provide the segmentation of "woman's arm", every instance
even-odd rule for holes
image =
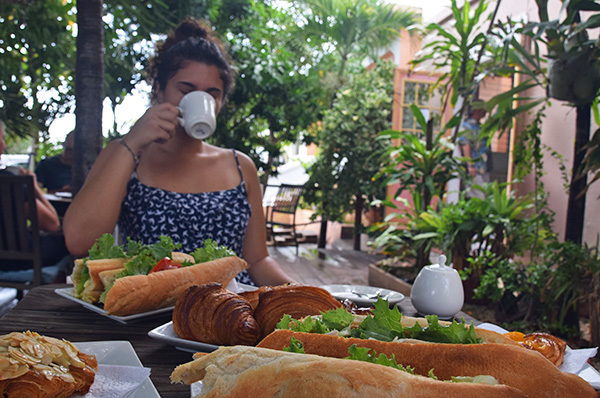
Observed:
[[[117,141],[113,141],[101,152],[94,164],[83,186],[69,206],[63,220],[63,231],[67,247],[70,253],[76,256],[84,256],[98,237],[105,233],[112,233],[117,222],[122,201],[126,193],[126,188],[136,163],[126,148]]]
[[[85,255],[98,237],[105,233],[112,233],[118,220],[122,202],[126,194],[127,186],[136,164],[134,157],[141,153],[151,144],[156,141],[169,139],[174,132],[177,114],[177,108],[170,104],[165,103],[151,108],[136,122],[129,133],[120,140],[113,141],[103,149],[94,164],[83,186],[74,198],[65,215],[63,222],[63,230],[67,247],[71,253],[76,256]]]
[[[288,276],[274,259],[269,256],[266,244],[266,234],[265,219],[262,204],[262,197],[260,185],[256,169],[253,162],[245,155],[238,152],[238,157],[240,160],[248,194],[248,199],[252,209],[252,213],[246,233],[243,249],[243,257],[251,266],[248,271],[253,281],[258,285],[276,285],[295,282],[292,278]]]

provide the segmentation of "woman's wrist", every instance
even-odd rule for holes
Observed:
[[[134,152],[134,151],[128,144],[125,139],[126,138],[122,138],[120,142],[120,143],[131,155],[135,164],[137,164],[139,161],[139,153]]]

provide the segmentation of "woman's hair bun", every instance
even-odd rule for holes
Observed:
[[[191,37],[205,38],[205,39],[209,37],[208,28],[201,24],[199,21],[191,19],[186,19],[179,24],[174,33],[174,41],[177,42],[185,40]]]
[[[225,98],[234,85],[235,72],[231,67],[232,61],[221,42],[208,25],[201,21],[188,18],[182,21],[166,38],[163,43],[157,43],[155,56],[150,59],[148,70],[148,77],[152,86],[151,101],[156,101],[157,91],[166,86],[168,79],[176,73],[186,60],[206,63],[217,67],[224,86],[223,98]]]

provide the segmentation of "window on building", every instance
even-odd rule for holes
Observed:
[[[419,135],[423,133],[419,125],[410,108],[411,104],[416,104],[421,110],[426,120],[433,118],[434,122],[434,134],[439,133],[442,109],[441,94],[432,88],[433,82],[422,81],[408,78],[403,80],[401,99],[401,113],[400,117],[401,123],[401,128],[403,132]]]

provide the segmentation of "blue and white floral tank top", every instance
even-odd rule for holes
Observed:
[[[232,149],[241,179],[239,186],[229,190],[201,193],[180,193],[147,186],[140,182],[135,171],[127,187],[127,194],[122,204],[120,217],[118,223],[120,235],[148,244],[157,242],[160,235],[170,236],[174,242],[182,244],[181,251],[189,253],[200,247],[205,240],[210,238],[219,244],[226,246],[240,256],[251,212],[251,207],[248,201],[246,188],[236,151]],[[236,281],[254,285],[246,270],[236,276]]]

